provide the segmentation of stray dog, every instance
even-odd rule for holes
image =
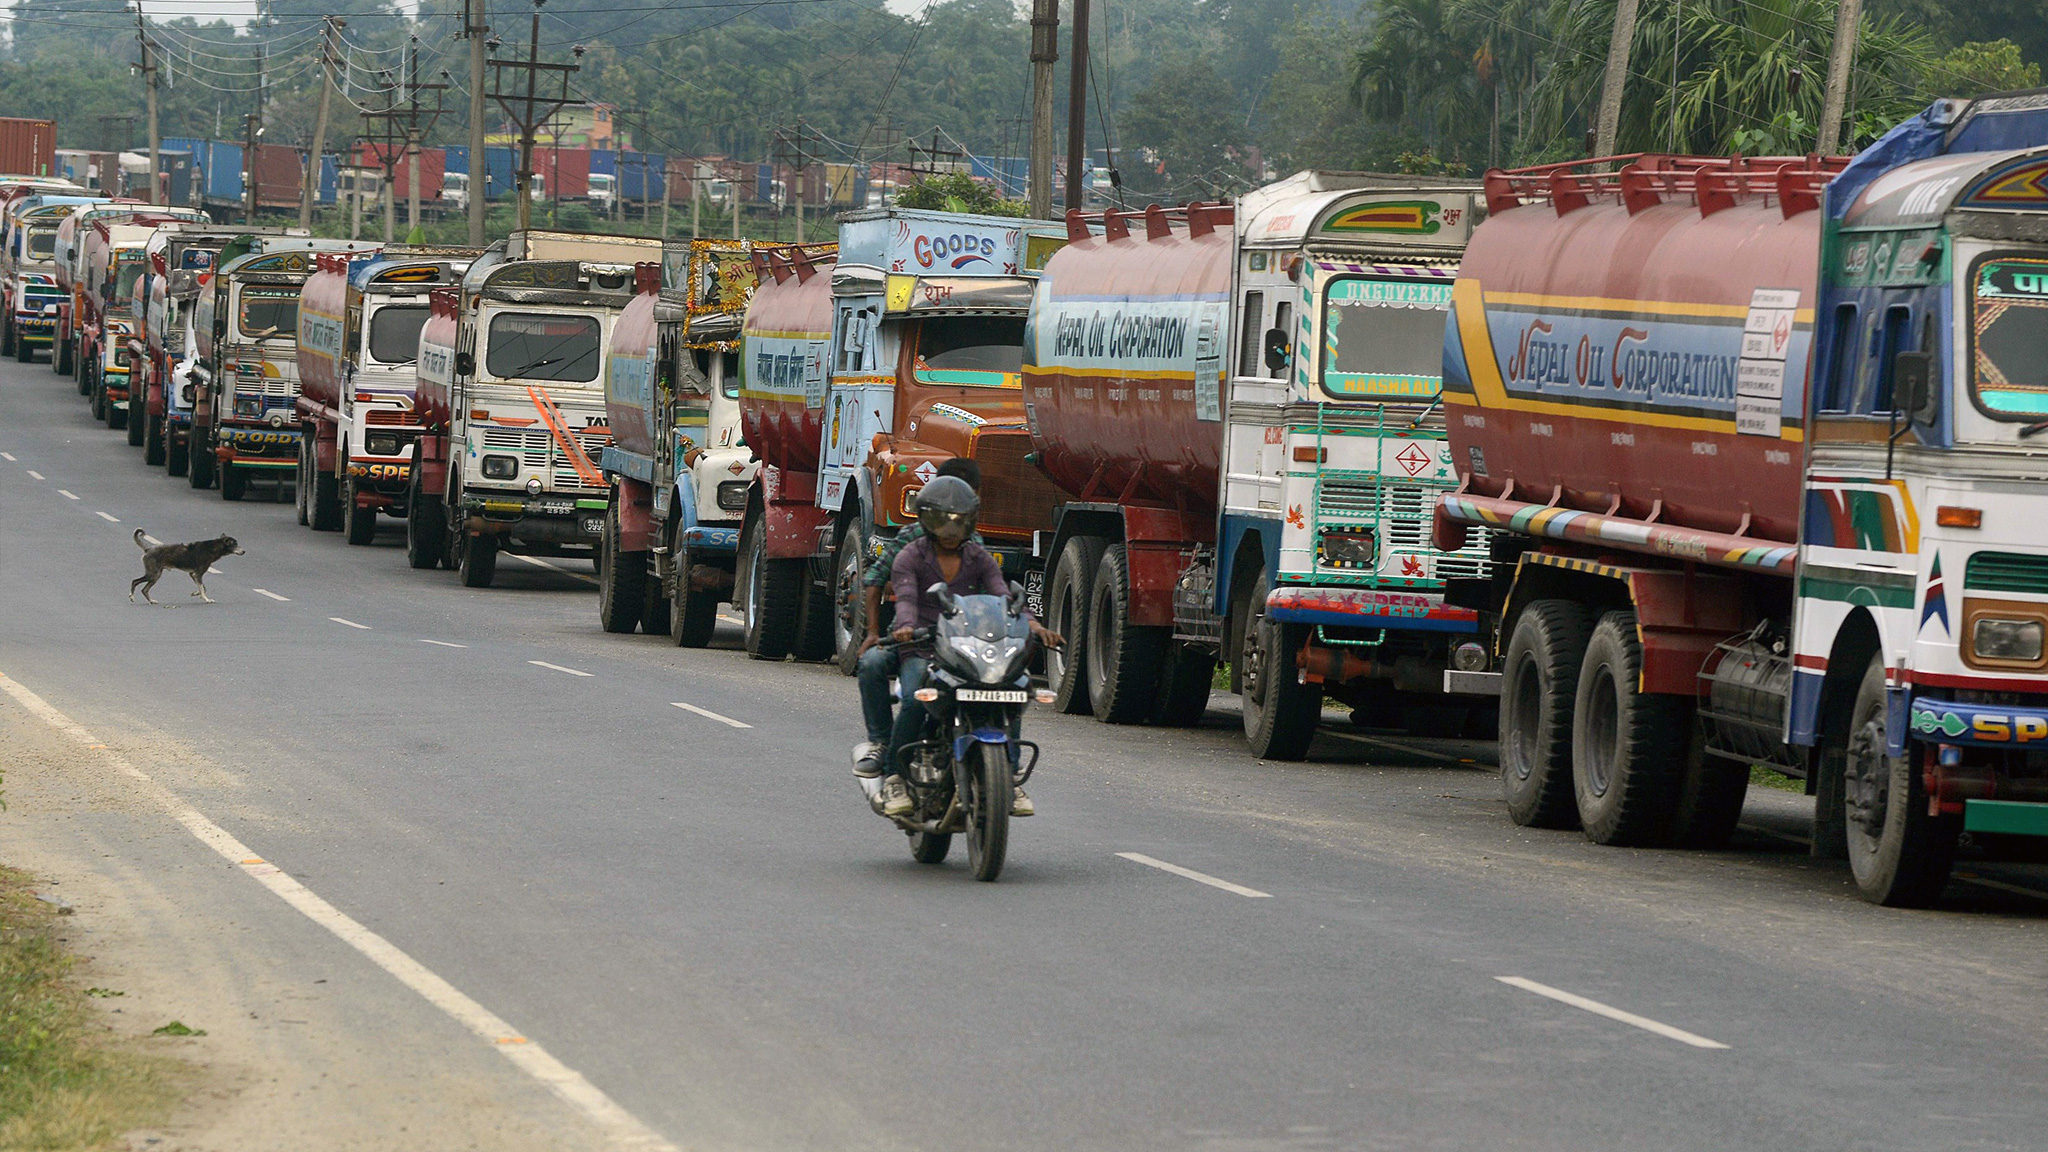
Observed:
[[[139,586],[146,601],[155,604],[150,592],[157,581],[169,570],[184,571],[195,581],[196,589],[190,594],[199,597],[206,603],[214,603],[204,589],[203,576],[214,562],[227,555],[242,555],[244,551],[233,537],[224,535],[214,539],[188,543],[150,546],[145,542],[143,529],[137,529],[134,534],[136,545],[143,549],[144,575],[131,582],[130,599],[132,603]]]

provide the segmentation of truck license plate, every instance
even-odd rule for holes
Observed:
[[[996,690],[963,688],[956,691],[956,699],[962,702],[977,703],[1026,703],[1029,693],[1025,690]]]
[[[1026,598],[1026,607],[1034,619],[1044,620],[1043,608],[1044,590],[1046,576],[1043,569],[1034,569],[1025,574]]]

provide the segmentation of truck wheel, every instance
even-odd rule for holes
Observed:
[[[1695,715],[1686,756],[1679,780],[1673,827],[1674,842],[1678,847],[1701,849],[1721,848],[1728,842],[1740,818],[1750,778],[1749,765],[1706,752],[1705,724]]]
[[[676,553],[676,570],[675,589],[670,620],[670,636],[676,645],[691,648],[705,648],[715,633],[719,595],[716,590],[693,590],[690,585],[690,572],[694,562],[686,549]]]
[[[797,659],[807,661],[829,661],[835,659],[834,631],[837,620],[837,605],[833,595],[833,581],[829,578],[819,578],[813,560],[789,561],[796,565],[801,573],[798,632],[793,651]]]
[[[188,476],[191,461],[195,453],[196,436],[189,436],[184,443],[167,442],[164,462],[167,474],[173,477]],[[203,454],[205,448],[200,448],[199,452]]]
[[[1045,599],[1046,627],[1065,638],[1065,648],[1045,652],[1047,681],[1055,692],[1054,710],[1067,714],[1084,714],[1092,711],[1084,668],[1088,646],[1087,625],[1092,580],[1101,563],[1105,543],[1096,537],[1079,537],[1067,541],[1055,562]]]
[[[248,472],[230,463],[222,462],[217,472],[222,500],[237,502],[242,500],[247,490]]]
[[[834,657],[842,674],[851,676],[857,672],[860,650],[866,634],[863,575],[868,561],[868,550],[862,512],[858,508],[840,535],[834,555]]]
[[[472,588],[488,588],[493,580],[499,551],[497,537],[488,535],[478,535],[466,539],[460,548],[459,563],[461,580],[464,586]]]
[[[741,547],[746,579],[741,588],[745,651],[753,658],[779,660],[791,653],[797,636],[806,560],[773,560],[766,555],[766,532],[764,520],[758,516],[749,520]]]
[[[603,631],[618,634],[632,633],[639,622],[645,596],[646,565],[644,553],[620,553],[619,548],[618,506],[622,494],[614,486],[603,522],[599,546],[603,560],[598,572],[598,610]]]
[[[296,521],[302,526],[310,526],[309,499],[313,432],[312,425],[302,425],[294,483]]]
[[[339,479],[331,471],[318,467],[316,454],[316,465],[313,469],[313,481],[308,498],[310,526],[316,531],[330,532],[339,530],[342,526],[342,512],[339,489]]]
[[[1168,639],[1160,672],[1159,689],[1151,719],[1154,724],[1172,727],[1198,727],[1206,713],[1218,659],[1216,650],[1183,641]]]
[[[1572,728],[1572,780],[1582,829],[1589,840],[1604,845],[1654,846],[1670,842],[1679,781],[1692,727],[1689,698],[1640,692],[1642,657],[1635,612],[1613,611],[1604,614],[1594,629],[1580,669]]]
[[[1087,650],[1083,660],[1090,699],[1097,718],[1108,723],[1135,723],[1149,718],[1155,706],[1166,630],[1131,623],[1128,556],[1123,543],[1106,548],[1096,575],[1087,626]]]
[[[644,593],[640,615],[640,624],[642,632],[651,636],[667,636],[672,630],[672,605],[670,597],[653,567],[650,559],[650,564],[643,583]]]
[[[104,422],[108,421],[110,405],[103,389],[92,382],[89,372],[81,370],[82,391],[88,398],[90,412],[94,419]]]
[[[17,336],[11,318],[0,322],[0,356],[14,355]]]
[[[1925,907],[1937,902],[1948,880],[1961,823],[1956,816],[1930,816],[1922,774],[1914,768],[1912,756],[1894,757],[1887,755],[1887,707],[1884,660],[1881,652],[1873,656],[1861,682],[1851,711],[1843,769],[1845,828],[1851,872],[1865,900],[1893,907]]]
[[[421,488],[416,463],[408,494],[407,530],[407,560],[411,568],[428,571],[440,566],[445,555],[447,534],[444,511],[440,500],[426,495]]]
[[[1506,803],[1512,821],[1524,827],[1571,828],[1579,822],[1572,787],[1572,717],[1580,671],[1593,626],[1592,614],[1582,606],[1565,600],[1540,600],[1529,603],[1517,618],[1504,659],[1499,715],[1500,761]]]
[[[360,505],[354,477],[349,477],[344,484],[342,494],[342,510],[345,537],[348,544],[358,546],[370,545],[374,542],[376,523],[376,509]]]
[[[130,415],[133,410],[134,401],[129,401],[126,406],[119,406],[107,396],[105,386],[102,384],[97,386],[102,400],[105,424],[111,430],[124,430],[130,425]]]
[[[1271,577],[1262,572],[1251,593],[1242,649],[1239,654],[1244,728],[1252,752],[1261,759],[1296,761],[1304,759],[1313,740],[1321,716],[1322,685],[1301,682],[1294,657],[1308,639],[1308,626],[1276,622],[1266,612]]]
[[[146,397],[146,386],[138,386],[131,375],[129,411],[130,415],[126,425],[127,441],[129,445],[138,447],[144,444],[145,429],[149,420]]]
[[[74,342],[69,340],[57,340],[53,338],[51,357],[52,371],[61,376],[74,376],[76,363]],[[85,393],[84,382],[80,381],[80,395]]]
[[[34,354],[34,345],[25,338],[17,338],[15,350],[17,361],[25,364],[33,362]]]
[[[142,442],[145,466],[162,466],[165,461],[166,448],[165,444],[166,434],[164,416],[152,414],[148,417]]]

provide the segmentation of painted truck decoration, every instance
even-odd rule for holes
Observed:
[[[1923,905],[1941,893],[1959,832],[2048,834],[2048,776],[2022,749],[2048,737],[2048,559],[2039,530],[2048,505],[2034,433],[2048,426],[2048,281],[2047,114],[2023,100],[1941,101],[1853,160],[1624,158],[1611,174],[1599,162],[1488,174],[1489,219],[1474,238],[1456,286],[1443,369],[1460,490],[1440,503],[1436,542],[1458,547],[1475,527],[1494,532],[1501,578],[1464,599],[1499,623],[1502,764],[1511,815],[1522,824],[1579,826],[1601,843],[1720,843],[1734,828],[1752,763],[1804,778],[1817,799],[1815,854],[1848,857],[1859,890],[1874,902]]]
[[[1069,243],[1044,265],[1027,334],[1026,391],[1040,466],[1068,493],[1049,552],[1048,621],[1069,643],[1047,663],[1060,707],[1115,722],[1196,723],[1205,711],[1217,660],[1229,662],[1251,748],[1265,758],[1305,756],[1328,693],[1374,724],[1464,725],[1470,708],[1441,694],[1442,672],[1479,631],[1476,613],[1444,604],[1444,581],[1484,571],[1484,544],[1440,556],[1426,539],[1433,499],[1455,483],[1436,405],[1442,324],[1458,257],[1473,222],[1477,188],[1352,174],[1305,172],[1228,204],[1069,217]]]
[[[613,333],[606,387],[606,410],[613,437],[600,462],[611,488],[605,528],[599,596],[600,620],[607,631],[665,633],[678,645],[703,648],[713,636],[719,604],[732,596],[740,530],[758,466],[739,435],[739,325],[756,286],[751,243],[697,239],[662,265],[639,265],[636,297],[621,314]]]

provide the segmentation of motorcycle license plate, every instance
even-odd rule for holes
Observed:
[[[1019,689],[1010,690],[970,689],[964,688],[956,691],[955,696],[960,702],[981,703],[1025,703],[1028,698],[1028,691]]]

